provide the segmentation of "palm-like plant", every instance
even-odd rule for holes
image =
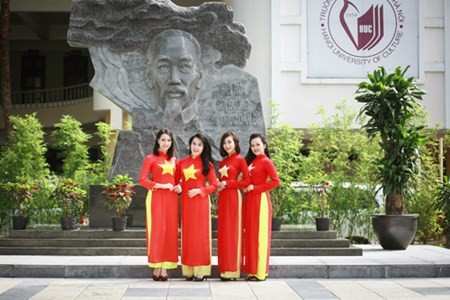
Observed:
[[[415,124],[414,120],[422,98],[425,92],[419,88],[412,77],[406,79],[405,74],[409,67],[403,68],[397,67],[394,72],[388,74],[383,67],[379,67],[372,74],[368,74],[369,81],[360,83],[357,90],[355,99],[363,105],[357,118],[365,115],[368,119],[363,127],[370,138],[380,135],[383,156],[377,161],[377,165],[381,187],[386,198],[386,214],[403,214],[404,208],[404,196],[412,196],[411,179],[420,173],[420,145],[424,144],[426,139],[423,133],[424,126]]]

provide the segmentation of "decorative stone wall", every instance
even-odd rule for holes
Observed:
[[[246,36],[244,26],[234,22],[232,8],[222,3],[214,2],[205,3],[198,7],[179,7],[169,1],[147,0],[124,1],[120,0],[73,0],[67,39],[72,47],[88,47],[95,70],[95,75],[90,85],[123,109],[132,114],[133,130],[120,132],[116,148],[111,175],[129,173],[137,183],[143,159],[152,149],[157,131],[164,127],[171,129],[176,139],[177,157],[188,156],[188,140],[194,133],[201,132],[207,135],[213,145],[213,155],[216,160],[220,160],[218,148],[221,136],[226,131],[231,130],[236,132],[241,139],[241,148],[245,154],[248,148],[248,137],[255,132],[264,133],[265,128],[258,86],[256,78],[242,70],[250,54],[251,46]],[[177,102],[183,92],[179,89],[172,90],[173,98],[164,98],[158,90],[158,76],[154,75],[162,69],[156,58],[166,54],[170,56],[169,47],[173,48],[179,44],[179,49],[175,50],[193,57],[190,67],[194,69],[195,76],[194,83],[185,89],[188,96],[182,104]],[[164,39],[154,39],[158,34],[176,29]],[[179,31],[193,38],[178,37]]]

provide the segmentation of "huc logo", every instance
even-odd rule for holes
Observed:
[[[381,60],[387,58],[396,51],[402,40],[405,19],[400,0],[355,0],[351,1],[347,0],[323,0],[321,5],[320,18],[321,34],[326,45],[335,56],[351,64],[360,65],[378,64]]]

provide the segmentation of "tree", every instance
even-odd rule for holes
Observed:
[[[9,19],[10,13],[9,6],[10,0],[1,0],[0,36],[2,41],[1,46],[0,64],[1,66],[1,102],[3,109],[3,116],[6,132],[7,138],[12,129],[9,119],[12,110],[11,95],[10,68],[10,49],[9,45],[10,25]]]
[[[379,181],[382,187],[383,193],[386,197],[386,214],[402,215],[404,208],[404,197],[413,196],[413,180],[420,172],[421,146],[427,141],[424,132],[425,125],[418,125],[413,122],[416,118],[421,107],[420,103],[425,92],[419,88],[413,77],[406,77],[405,74],[409,67],[403,68],[397,67],[393,73],[388,73],[382,66],[368,74],[369,81],[361,82],[358,86],[355,99],[363,104],[359,116],[366,115],[367,121],[363,126],[370,138],[380,137],[383,156],[376,162],[379,173]]]
[[[89,167],[89,147],[86,145],[91,136],[83,131],[81,123],[72,116],[68,115],[64,115],[60,122],[55,125],[55,129],[51,135],[54,140],[53,146],[63,152],[63,172],[65,177],[68,178],[79,179],[76,174]]]

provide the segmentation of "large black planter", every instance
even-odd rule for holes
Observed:
[[[113,231],[123,231],[126,229],[127,225],[127,216],[124,216],[120,217],[112,217],[112,227]]]
[[[26,229],[28,222],[29,218],[24,216],[12,216],[12,228],[15,230],[22,230]]]
[[[382,247],[387,250],[405,250],[410,245],[414,238],[417,230],[418,218],[418,214],[409,214],[405,215],[372,215],[372,223],[374,231]]]
[[[60,217],[61,229],[64,230],[74,230],[78,228],[77,223],[77,219],[76,217],[68,216],[62,216]]]
[[[316,230],[319,231],[329,231],[331,222],[331,219],[329,218],[317,218],[315,219],[316,225]]]
[[[281,218],[277,217],[273,217],[272,220],[272,231],[280,231],[281,229]]]

